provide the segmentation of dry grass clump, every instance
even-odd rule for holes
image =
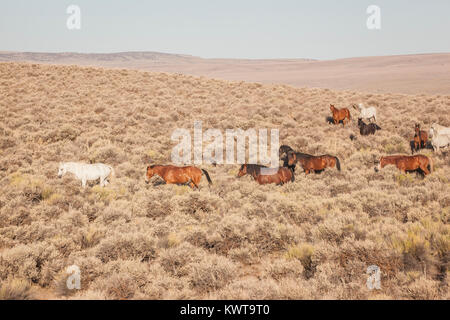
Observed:
[[[450,96],[375,94],[212,80],[188,76],[120,70],[8,63],[0,63],[0,299],[54,298],[63,299],[448,299],[449,224],[450,212],[450,159],[447,151],[438,156],[426,149],[420,152],[433,157],[436,171],[425,178],[413,173],[402,174],[396,168],[387,167],[378,173],[374,171],[375,161],[383,154],[408,153],[416,121],[426,130],[434,121],[449,127]],[[280,142],[305,153],[337,155],[341,161],[343,171],[327,170],[319,175],[307,175],[297,168],[295,182],[280,186],[259,186],[250,177],[236,178],[238,165],[201,165],[212,175],[212,187],[202,180],[199,192],[185,186],[164,185],[156,176],[147,186],[144,181],[145,169],[149,164],[170,163],[171,149],[177,144],[169,138],[176,128],[186,128],[192,132],[194,120],[202,120],[203,129],[280,128]],[[360,102],[377,107],[382,130],[369,137],[361,137],[354,121],[344,128],[327,124],[330,102],[341,108]],[[115,173],[106,189],[91,182],[86,190],[70,175],[57,179],[57,166],[62,161],[104,162],[115,167]],[[372,264],[381,268],[381,290],[370,291],[366,286],[366,270]],[[68,290],[66,268],[72,265],[80,267],[81,290]],[[352,108],[353,119],[358,117]]]
[[[17,278],[3,281],[0,282],[0,300],[32,300],[36,298],[31,285],[28,281]]]

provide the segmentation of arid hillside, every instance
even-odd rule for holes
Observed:
[[[20,63],[0,63],[0,299],[23,298],[54,299],[415,299],[449,299],[448,286],[450,191],[450,160],[448,151],[438,156],[427,149],[420,152],[433,157],[436,169],[426,179],[414,173],[403,174],[390,166],[376,173],[374,161],[384,154],[410,154],[409,143],[414,135],[414,124],[419,123],[427,130],[433,121],[450,127],[450,96],[430,95],[373,94],[216,80],[183,75],[69,66],[54,66]],[[295,182],[280,186],[259,186],[249,176],[237,180],[238,165],[200,166],[210,173],[213,183],[211,188],[203,179],[197,192],[185,186],[165,185],[156,177],[147,185],[144,180],[145,168],[150,164],[170,162],[171,149],[177,144],[169,139],[176,128],[193,129],[194,120],[202,120],[204,129],[275,128],[280,129],[280,142],[305,153],[337,155],[341,161],[343,170],[329,169],[321,174],[306,175],[298,168]],[[357,111],[351,109],[353,122],[344,128],[327,123],[330,102],[340,108],[359,102],[377,107],[380,128],[375,136],[361,137],[356,126]],[[115,175],[105,189],[91,183],[85,190],[71,174],[57,179],[58,163],[62,161],[101,162],[114,166]],[[74,264],[81,269],[81,290],[68,290],[66,269]],[[367,267],[377,265],[381,270],[381,290],[367,289]]]
[[[376,93],[431,94],[450,95],[450,53],[365,57],[331,60],[293,59],[274,59],[260,60],[238,59],[206,59],[189,55],[169,54],[153,52],[131,52],[99,54],[63,53],[0,52],[0,61],[18,62],[23,61],[38,63],[93,66],[101,67],[135,69],[146,71],[177,73],[235,81],[247,81],[271,84],[285,84],[299,87],[322,88],[360,91]]]

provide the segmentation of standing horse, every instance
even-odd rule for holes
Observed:
[[[440,152],[440,148],[442,148],[450,146],[450,135],[448,135],[436,133],[437,132],[433,130],[435,129],[430,129],[430,135],[432,136],[431,140],[431,144],[433,148],[433,149],[438,155]]]
[[[240,168],[240,169],[237,176],[239,178],[247,174],[251,176],[256,180],[257,178],[261,173],[261,169],[263,168],[267,168],[266,166],[257,164],[243,164]]]
[[[366,135],[375,134],[377,130],[381,130],[381,129],[377,124],[373,123],[367,124],[360,118],[358,120],[358,126],[360,129],[360,134],[364,136]]]
[[[278,169],[270,168],[264,169],[262,173],[261,174],[257,176],[256,180],[260,185],[276,183],[274,184],[278,185],[282,185],[289,182],[289,181],[293,182],[295,181],[295,177],[293,172],[292,169],[286,168],[287,167],[282,167],[277,170]]]
[[[445,127],[436,123],[433,123],[431,126],[430,132],[432,128],[433,132],[439,135],[446,135],[450,137],[450,129],[449,127]]]
[[[95,164],[88,164],[80,163],[69,162],[65,163],[59,163],[58,177],[60,178],[64,176],[68,172],[73,173],[78,179],[82,181],[82,187],[85,188],[88,180],[100,180],[100,186],[105,187],[108,183],[107,179],[110,175],[114,175],[114,171],[112,167],[104,164],[99,163]]]
[[[291,152],[288,155],[288,164],[291,166],[299,162],[307,175],[312,171],[315,172],[319,172],[323,171],[326,167],[336,167],[339,172],[341,169],[340,161],[337,157],[329,155],[315,156],[307,155]]]
[[[364,119],[377,121],[377,111],[375,107],[371,107],[365,108],[363,104],[361,103],[357,104],[359,105],[354,104],[352,105],[354,109],[355,109],[359,110],[360,114],[359,113],[359,118],[364,120]]]
[[[157,175],[163,179],[167,184],[188,184],[192,189],[196,188],[198,189],[201,178],[203,173],[205,175],[209,185],[212,185],[212,182],[208,173],[206,170],[197,168],[192,166],[182,167],[178,167],[170,165],[153,165],[147,167],[146,178],[146,183],[149,183],[151,178],[155,175]]]
[[[404,173],[408,171],[416,171],[419,169],[426,175],[430,174],[434,169],[434,164],[432,158],[422,155],[407,156],[399,155],[395,155],[393,156],[389,156],[381,157],[379,165],[375,169],[376,172],[383,168],[387,165],[395,165],[398,169]]]
[[[420,124],[415,124],[415,128],[414,145],[416,151],[420,150],[418,149],[421,148],[425,148],[428,140],[428,134],[426,131],[420,130]]]
[[[335,105],[330,105],[330,110],[332,111],[333,119],[335,125],[339,123],[341,121],[343,121],[343,125],[344,127],[346,123],[346,119],[347,119],[347,123],[351,121],[351,117],[350,112],[347,108],[338,109],[333,106]]]

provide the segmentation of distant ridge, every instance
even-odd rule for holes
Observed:
[[[110,68],[124,68],[158,72],[179,73],[228,80],[286,84],[299,87],[315,87],[342,90],[351,90],[378,93],[433,94],[450,95],[450,53],[423,54],[352,58],[322,61],[310,59],[207,59],[189,55],[152,52],[87,53],[69,53],[9,52],[0,52],[0,62],[27,62],[47,64],[74,64],[84,66],[92,66]]]

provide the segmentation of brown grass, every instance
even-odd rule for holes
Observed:
[[[427,128],[434,121],[450,127],[450,96],[372,94],[322,89],[297,89],[285,86],[211,80],[186,76],[134,71],[8,63],[0,63],[0,298],[143,299],[448,299],[448,285],[450,190],[450,161],[448,155],[434,156],[436,171],[424,179],[414,174],[402,174],[391,166],[374,173],[374,160],[385,154],[408,152],[415,121]],[[145,167],[152,163],[168,163],[174,143],[169,138],[175,128],[192,129],[194,120],[203,120],[203,128],[280,128],[281,142],[306,153],[337,155],[341,159],[343,171],[328,170],[320,175],[305,175],[297,170],[295,183],[282,186],[259,186],[249,178],[236,179],[238,166],[201,166],[209,171],[214,183],[210,188],[202,180],[200,193],[181,186],[165,185],[155,178],[149,186],[144,183]],[[330,102],[341,108],[359,102],[377,106],[382,130],[372,137],[360,137],[355,121],[346,128],[326,124]],[[92,185],[84,190],[70,174],[59,180],[56,175],[59,161],[104,162],[114,166],[116,175],[105,189]],[[81,268],[81,291],[69,292],[64,288],[67,267],[74,264]],[[382,270],[382,290],[371,292],[366,287],[366,269],[374,263]]]

